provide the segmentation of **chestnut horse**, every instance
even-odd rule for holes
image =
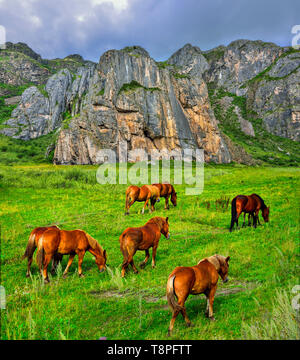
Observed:
[[[68,270],[71,265],[76,254],[78,255],[78,272],[80,277],[83,277],[82,270],[82,263],[86,251],[88,251],[95,256],[97,266],[101,272],[105,270],[107,257],[106,253],[95,239],[85,232],[81,230],[77,230],[69,231],[57,229],[47,229],[40,238],[38,243],[37,262],[42,273],[45,283],[49,283],[47,268],[49,263],[55,254],[70,255],[67,266],[63,274],[64,277],[66,277]]]
[[[231,215],[232,213],[230,230],[231,232],[236,222],[238,228],[238,218],[242,212],[249,214],[248,220],[248,224],[250,224],[249,219],[251,215],[253,218],[253,224],[256,229],[257,221],[260,225],[259,218],[259,211],[261,210],[265,222],[269,222],[269,209],[271,208],[266,206],[263,199],[257,194],[253,194],[249,196],[243,195],[239,195],[235,197],[232,201],[231,208]],[[245,215],[244,217],[244,225],[245,223]]]
[[[129,209],[133,204],[135,201],[141,202],[145,201],[142,211],[143,215],[147,204],[149,204],[149,211],[150,213],[154,211],[155,210],[154,205],[155,203],[160,201],[159,196],[160,198],[159,190],[157,187],[150,185],[144,185],[141,187],[136,186],[132,185],[127,188],[126,193],[125,215],[129,215]],[[150,207],[150,202],[151,204],[151,210]]]
[[[155,260],[157,249],[161,235],[162,233],[168,240],[170,236],[168,218],[154,217],[147,222],[144,226],[135,228],[127,228],[121,235],[119,239],[120,243],[120,249],[122,253],[124,258],[121,273],[124,278],[127,267],[130,265],[132,266],[134,273],[139,273],[133,262],[133,257],[137,250],[145,250],[146,256],[144,260],[140,265],[141,268],[145,267],[146,264],[150,256],[149,253],[149,248],[153,247],[152,254],[152,268],[156,267],[155,266]]]
[[[154,186],[158,187],[158,188],[160,192],[160,197],[164,197],[165,199],[165,209],[169,209],[169,197],[171,197],[171,201],[174,207],[178,206],[177,205],[177,193],[176,193],[174,188],[173,185],[165,183],[159,183],[155,184],[151,184]]]
[[[23,259],[28,258],[26,277],[29,277],[31,272],[30,271],[31,266],[33,258],[33,255],[38,245],[38,242],[40,238],[45,231],[49,229],[54,228],[58,229],[59,228],[56,225],[45,227],[38,227],[34,229],[31,233],[29,237],[28,243],[24,254],[22,258]],[[52,264],[52,267],[51,272],[54,273],[56,268],[58,264],[62,259],[62,256],[55,254]]]
[[[225,284],[228,280],[228,274],[229,264],[228,264],[230,257],[226,257],[216,254],[216,255],[203,259],[195,266],[189,267],[176,267],[169,276],[167,284],[167,299],[172,311],[172,317],[168,331],[168,335],[170,336],[173,329],[176,318],[180,311],[183,316],[188,327],[191,326],[191,322],[187,316],[185,307],[184,306],[186,300],[190,294],[195,295],[203,293],[207,296],[207,302],[206,315],[212,320],[214,320],[213,313],[213,306],[219,274]],[[176,301],[175,296],[176,296],[178,301]]]

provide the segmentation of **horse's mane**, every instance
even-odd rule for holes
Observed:
[[[103,249],[96,239],[95,239],[91,236],[85,232],[84,232],[88,240],[89,245],[94,249],[99,249],[102,254],[103,254]]]
[[[263,199],[258,195],[256,194],[251,194],[253,195],[259,198],[259,199],[261,203],[261,208],[262,210],[266,208],[266,206]]]
[[[164,219],[161,217],[155,217],[151,218],[150,220],[148,220],[147,224],[152,223],[154,223],[159,226],[162,226]]]

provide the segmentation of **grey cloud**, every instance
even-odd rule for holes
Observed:
[[[0,24],[6,27],[8,41],[17,42],[21,41],[26,43],[45,58],[63,57],[73,53],[79,53],[87,59],[97,61],[103,52],[112,48],[118,49],[128,45],[141,45],[155,58],[159,60],[166,59],[175,51],[188,42],[198,46],[204,50],[242,38],[257,39],[274,42],[280,45],[290,45],[292,40],[291,27],[299,22],[300,4],[299,0],[287,0],[283,2],[278,0],[217,0],[213,1],[195,0],[128,0],[128,7],[120,12],[109,2],[104,2],[92,7],[93,0],[84,1],[78,0],[55,0],[51,1],[33,0],[0,0]]]

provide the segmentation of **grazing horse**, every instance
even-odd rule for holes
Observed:
[[[154,205],[155,203],[160,201],[159,196],[160,198],[159,190],[156,186],[148,185],[144,185],[141,187],[136,186],[132,185],[127,188],[126,193],[125,215],[129,215],[129,209],[133,204],[135,201],[141,202],[145,201],[142,211],[143,215],[147,204],[149,204],[149,211],[150,213],[154,211],[155,210]],[[150,202],[151,204],[151,210],[150,207]]]
[[[171,197],[171,201],[174,207],[178,206],[177,205],[177,193],[176,193],[174,188],[173,185],[169,184],[166,184],[159,183],[155,184],[151,184],[159,189],[160,193],[160,197],[164,197],[165,199],[165,209],[169,209],[169,197]]]
[[[81,230],[77,230],[69,231],[57,229],[47,229],[40,238],[38,243],[37,262],[42,273],[45,283],[49,283],[47,268],[49,263],[55,254],[70,255],[67,266],[63,274],[64,277],[66,277],[68,270],[71,265],[76,254],[78,255],[78,272],[80,277],[83,277],[82,270],[82,263],[86,251],[88,251],[95,256],[96,263],[100,271],[101,272],[105,270],[107,257],[106,253],[95,239],[85,232]]]
[[[249,214],[248,220],[248,224],[250,224],[249,219],[251,215],[253,218],[253,224],[256,229],[257,224],[257,220],[260,225],[259,218],[259,211],[261,210],[265,222],[269,222],[269,209],[271,208],[266,206],[263,199],[257,194],[253,194],[249,196],[243,195],[239,195],[235,197],[232,201],[231,208],[231,215],[232,213],[230,230],[231,232],[236,222],[238,228],[238,218],[242,212]],[[244,224],[245,222],[245,214],[244,216]]]
[[[45,227],[38,227],[34,229],[31,233],[29,237],[28,243],[24,254],[22,258],[23,259],[28,258],[26,277],[29,277],[31,272],[30,270],[33,258],[33,255],[38,245],[38,242],[43,233],[47,230],[52,228],[57,229],[59,228],[56,225]],[[51,272],[54,273],[56,268],[58,264],[62,259],[62,256],[55,254],[52,264],[52,267]]]
[[[153,247],[152,254],[152,268],[156,267],[155,266],[155,261],[156,253],[160,238],[162,233],[168,240],[170,236],[168,218],[154,217],[147,222],[144,226],[136,228],[127,228],[121,235],[119,239],[120,243],[120,249],[123,255],[124,259],[122,265],[122,269],[121,273],[124,278],[127,267],[130,265],[132,266],[134,273],[139,273],[133,262],[133,257],[137,250],[144,250],[146,255],[145,259],[140,265],[141,268],[145,267],[146,264],[150,256],[149,253],[149,248]]]
[[[168,331],[168,335],[170,336],[173,329],[176,318],[180,311],[183,316],[188,327],[191,326],[191,322],[187,316],[184,304],[190,293],[191,294],[195,295],[203,293],[207,296],[207,302],[206,315],[212,320],[214,320],[213,313],[213,308],[214,298],[216,291],[219,274],[225,284],[228,280],[228,274],[229,264],[228,264],[230,257],[226,257],[216,254],[216,255],[203,259],[195,266],[189,267],[176,267],[169,276],[167,284],[167,299],[172,311],[172,317]],[[176,302],[175,296],[178,298]]]

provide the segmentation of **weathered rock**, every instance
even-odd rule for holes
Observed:
[[[102,55],[97,65],[86,61],[79,55],[71,55],[63,59],[43,60],[28,48],[21,45],[0,52],[0,82],[15,85],[31,83],[41,84],[46,83],[45,87],[31,87],[24,92],[17,107],[1,132],[19,139],[32,139],[58,129],[59,133],[53,161],[59,164],[90,164],[100,162],[98,155],[100,149],[114,149],[118,155],[125,143],[129,150],[142,148],[149,152],[158,149],[165,158],[173,151],[181,151],[185,148],[203,148],[206,160],[221,163],[234,161],[252,164],[251,156],[239,146],[235,145],[219,128],[226,129],[222,121],[231,121],[229,128],[236,127],[255,140],[256,135],[250,117],[261,118],[265,129],[274,134],[296,140],[300,140],[300,101],[299,76],[300,52],[261,41],[238,40],[226,47],[222,46],[203,53],[199,48],[188,44],[171,56],[167,62],[158,63],[151,58],[146,50],[138,46],[127,47],[120,51],[110,50]],[[223,90],[221,96],[214,95],[212,102],[215,112],[218,105],[220,109],[217,121],[208,94],[208,87],[216,92]]]
[[[104,149],[115,149],[118,153],[120,140],[127,142],[129,150],[143,148],[149,152],[155,149],[164,153],[189,148],[204,148],[206,161],[213,160],[217,162],[229,162],[231,158],[221,137],[215,120],[209,105],[206,86],[199,73],[198,78],[194,80],[188,80],[181,77],[177,79],[168,69],[161,69],[145,50],[139,47],[132,47],[118,51],[114,50],[106,52],[100,59],[97,69],[90,83],[86,104],[83,108],[80,116],[71,121],[69,128],[61,130],[54,157],[55,163],[97,163],[97,150]],[[188,75],[207,68],[207,63],[201,52],[188,46],[172,58],[171,62],[176,66],[178,60]],[[184,54],[188,51],[196,53],[198,57],[193,63],[191,56],[184,64]]]
[[[67,69],[62,70],[53,76],[48,80],[43,93],[36,87],[30,87],[23,92],[20,103],[16,109],[12,113],[11,118],[4,123],[7,127],[1,130],[2,134],[25,140],[33,139],[51,132],[61,126],[66,112],[69,112],[69,116],[75,115],[80,111],[81,103],[83,100],[84,94],[87,90],[89,82],[89,78],[93,72],[94,67],[89,66],[85,68],[80,68],[75,76],[75,80],[73,81],[71,74]]]

